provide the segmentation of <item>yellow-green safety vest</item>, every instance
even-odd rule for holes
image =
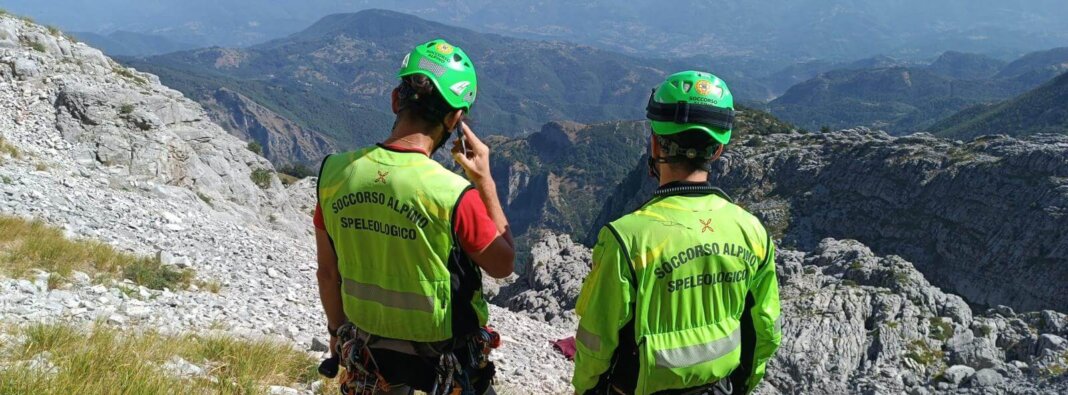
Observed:
[[[318,198],[326,227],[338,259],[338,268],[342,278],[341,291],[345,314],[357,327],[376,336],[420,342],[439,342],[472,333],[488,321],[488,308],[481,292],[481,271],[461,250],[454,234],[454,212],[460,198],[471,186],[469,182],[421,153],[399,152],[377,146],[329,156],[323,161],[318,182]]]
[[[737,382],[742,393],[752,390],[763,376],[765,364],[781,342],[780,311],[772,241],[758,219],[730,201],[722,191],[703,184],[663,188],[640,209],[613,222],[601,230],[594,252],[592,271],[585,281],[576,307],[580,320],[577,336],[577,350],[574,385],[580,394],[604,384],[603,377],[620,358],[636,358],[615,353],[623,341],[637,349],[637,368],[636,388],[625,388],[636,394],[649,394],[664,390],[700,387],[729,377],[738,369],[742,376]],[[634,339],[620,339],[621,329],[632,324]],[[743,348],[746,336],[750,344]]]

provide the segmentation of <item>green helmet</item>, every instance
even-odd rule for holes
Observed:
[[[690,130],[701,130],[721,144],[726,145],[730,139],[735,116],[733,97],[725,82],[710,73],[694,71],[685,71],[671,75],[651,94],[647,108],[647,118],[650,119],[653,132],[658,135],[671,135]]]
[[[398,74],[398,78],[416,74],[421,74],[426,76],[431,80],[446,102],[454,109],[462,109],[469,112],[471,106],[474,102],[477,90],[477,81],[474,66],[470,59],[461,48],[456,47],[441,39],[435,39],[414,48],[404,59]]]

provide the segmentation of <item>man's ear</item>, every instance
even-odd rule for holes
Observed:
[[[399,88],[393,88],[391,95],[391,109],[394,114],[398,114],[400,110],[399,95]]]
[[[458,126],[462,119],[463,115],[463,110],[456,110],[446,115],[445,120],[445,124],[449,126],[449,130],[446,130],[446,134],[453,130]]]

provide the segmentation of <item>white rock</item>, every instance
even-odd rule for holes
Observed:
[[[270,386],[268,393],[272,395],[300,395],[300,391],[292,388],[280,386]]]
[[[205,371],[201,367],[191,363],[178,356],[174,356],[161,366],[163,370],[176,377],[187,378],[198,377],[203,375]]]
[[[108,317],[108,322],[112,324],[119,325],[121,326],[126,324],[128,319],[124,316],[119,314],[113,314]]]

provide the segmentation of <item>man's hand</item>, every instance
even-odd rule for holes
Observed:
[[[483,143],[465,123],[461,122],[461,128],[466,141],[467,155],[464,155],[460,139],[456,139],[452,150],[453,158],[464,170],[469,180],[477,186],[481,186],[485,183],[493,183],[490,168],[490,151],[488,146]]]
[[[338,337],[334,336],[331,336],[329,340],[329,347],[331,357],[339,355],[338,354],[337,347]]]

